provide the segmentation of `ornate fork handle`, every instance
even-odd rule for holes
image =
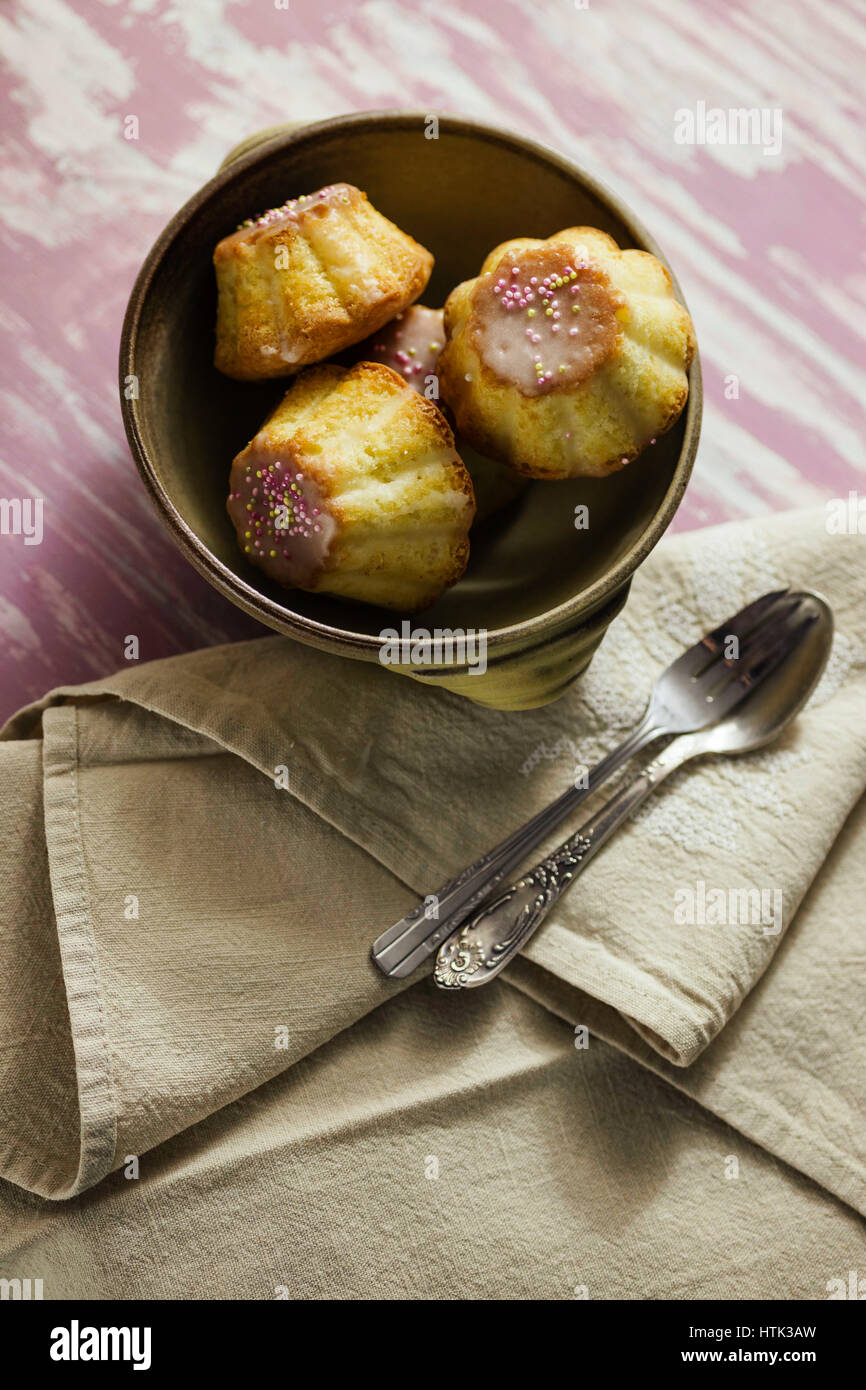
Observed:
[[[636,809],[658,782],[679,764],[681,758],[661,756],[615,795],[582,827],[447,940],[439,950],[434,976],[436,984],[443,988],[475,988],[494,978],[523,947],[547,915],[551,908],[622,822]]]

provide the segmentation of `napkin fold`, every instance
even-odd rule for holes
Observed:
[[[740,758],[694,765],[667,783],[576,882],[505,979],[573,1022],[586,1023],[855,1206],[866,1203],[866,1144],[853,1118],[862,1099],[863,1047],[855,1039],[857,992],[827,984],[862,957],[862,894],[850,896],[859,856],[832,852],[866,785],[866,612],[862,599],[866,537],[827,535],[823,510],[767,518],[670,538],[641,567],[627,603],[582,681],[553,707],[517,713],[490,711],[368,665],[268,638],[138,666],[84,686],[56,691],[11,719],[0,740],[0,1090],[0,1174],[46,1197],[67,1197],[274,1076],[413,982],[388,982],[369,960],[369,943],[391,921],[564,789],[639,719],[655,674],[700,634],[761,593],[788,583],[819,589],[833,606],[838,629],[828,670],[804,713],[771,749]],[[774,1092],[773,1068],[798,1048],[798,1025],[821,1010],[820,1055],[785,1068],[785,1104]],[[848,902],[850,915],[829,925],[817,909],[799,932],[799,903],[818,892],[827,855],[833,859],[833,915]],[[775,955],[783,956],[785,996],[802,991],[797,1012],[778,1008]],[[744,1087],[743,1073],[758,1057],[765,1074]],[[434,1027],[439,994],[424,980]]]

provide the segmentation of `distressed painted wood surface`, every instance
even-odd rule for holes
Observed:
[[[26,545],[24,535],[0,535],[1,718],[55,684],[88,679],[123,665],[125,635],[138,634],[143,660],[261,632],[194,573],[160,528],[126,450],[116,395],[115,362],[123,310],[140,262],[169,216],[210,176],[230,146],[256,129],[289,119],[320,118],[354,109],[408,106],[462,112],[506,124],[560,149],[619,192],[653,231],[676,268],[694,314],[704,362],[707,404],[698,467],[676,525],[685,528],[863,491],[864,311],[864,8],[854,0],[641,0],[463,0],[133,0],[13,0],[0,11],[3,368],[0,499],[45,498],[43,543]],[[752,143],[709,143],[732,130],[712,111],[755,110]]]

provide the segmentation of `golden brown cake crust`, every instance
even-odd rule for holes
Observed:
[[[346,366],[363,361],[388,365],[415,390],[427,399],[433,399],[427,394],[432,382],[438,382],[437,363],[445,342],[444,311],[416,303],[375,334],[341,355]],[[471,478],[476,502],[476,524],[484,521],[514,500],[525,488],[527,481],[505,465],[480,455],[458,437],[456,447]],[[444,401],[437,397],[435,402],[451,424]]]
[[[463,574],[469,555],[469,531],[476,510],[471,479],[455,449],[452,431],[441,412],[386,365],[363,362],[349,369],[331,364],[303,371],[248,446],[234,459],[227,507],[242,549],[251,561],[284,586],[331,593],[407,612],[426,607]],[[288,510],[288,529],[277,513]]]
[[[450,471],[449,490],[464,497],[467,505],[463,513],[466,532],[451,549],[450,556],[431,584],[409,605],[414,611],[431,605],[442,592],[456,583],[465,572],[470,552],[469,530],[475,517],[475,496],[471,477],[456,449],[453,432],[443,414],[433,402],[418,393],[391,368],[383,364],[362,362],[351,369],[362,388],[367,383],[387,388],[396,399],[406,400],[406,392],[410,393],[414,413],[423,417],[435,444],[439,445],[447,456],[442,462]],[[332,513],[342,526],[348,523],[347,509],[332,493],[330,505]],[[335,549],[326,561],[323,574],[339,569],[339,552]],[[304,459],[304,436],[302,431],[298,438],[299,456]],[[384,605],[401,608],[407,605],[403,602],[391,603],[380,597],[378,601]],[[316,587],[328,588],[326,581]]]
[[[334,184],[269,212],[237,229],[218,244],[213,255],[218,289],[216,367],[226,375],[248,380],[286,376],[347,348],[377,331],[420,296],[430,277],[434,258],[425,248],[379,213],[361,190],[347,184]]]
[[[688,398],[687,371],[696,348],[688,311],[674,298],[670,274],[651,253],[620,249],[610,236],[592,227],[566,229],[545,241],[523,238],[500,244],[486,258],[479,276],[456,287],[445,305],[446,346],[438,362],[441,394],[453,412],[459,433],[479,452],[507,464],[524,476],[552,479],[577,476],[604,476],[624,466],[676,422]]]

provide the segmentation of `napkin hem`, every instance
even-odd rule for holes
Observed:
[[[632,1029],[667,1062],[683,1070],[691,1065],[723,1028],[726,1020],[722,1017],[713,1031],[703,1027],[683,1010],[676,995],[665,990],[662,984],[624,960],[604,950],[603,954],[610,963],[606,968],[591,959],[591,947],[586,939],[551,922],[524,954],[533,963],[547,970],[568,985],[578,989],[618,1012]]]
[[[78,776],[78,715],[74,704],[46,710],[43,719],[44,818],[49,872],[55,907],[56,926],[74,1051],[80,1120],[78,1169],[72,1182],[39,1194],[54,1199],[67,1199],[94,1185],[112,1170],[116,1148],[117,1112],[101,982],[88,888],[80,820]]]

